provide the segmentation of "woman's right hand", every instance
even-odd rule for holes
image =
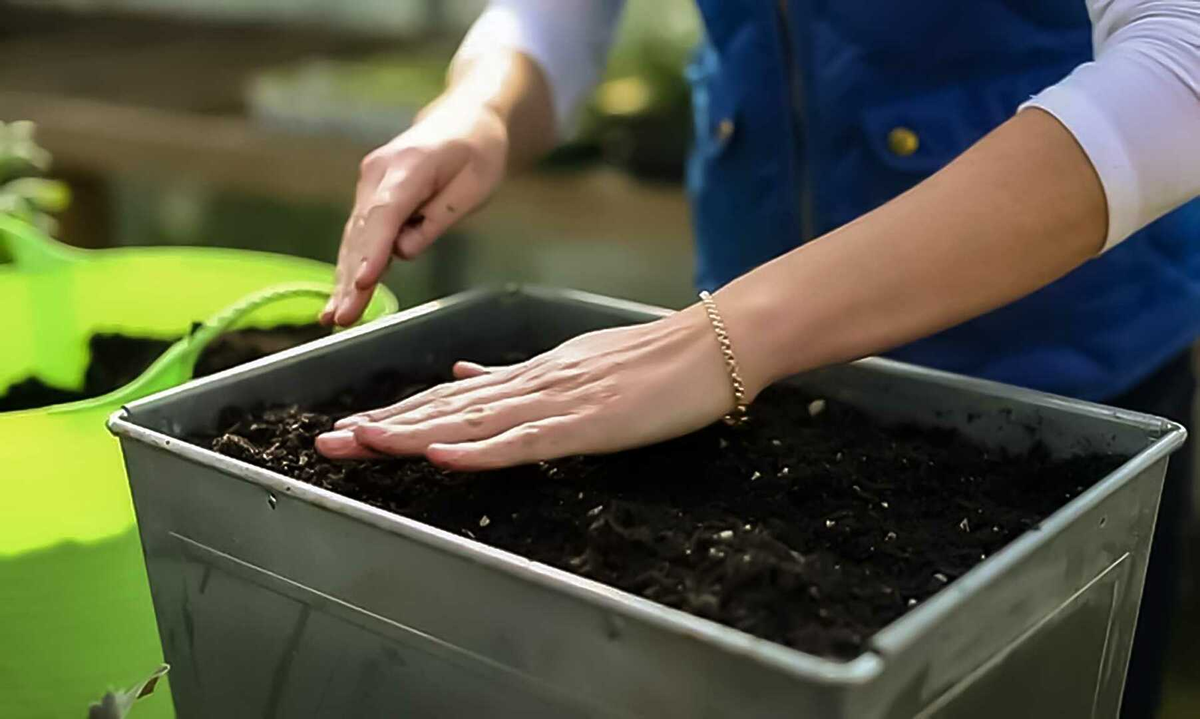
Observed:
[[[369,153],[362,162],[353,211],[345,224],[337,265],[335,292],[321,314],[322,324],[350,325],[360,317],[391,258],[413,259],[427,248],[458,219],[485,202],[504,176],[509,144],[507,128],[502,118],[485,104],[458,102],[450,97],[428,108],[412,127],[387,144]]]

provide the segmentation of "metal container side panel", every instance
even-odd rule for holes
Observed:
[[[703,636],[640,619],[645,612],[621,611],[630,599],[612,590],[608,608],[576,592],[555,592],[530,579],[529,571],[557,575],[557,571],[512,558],[526,576],[407,537],[190,462],[164,449],[123,440],[150,574],[155,605],[181,716],[265,716],[297,705],[313,686],[390,686],[388,697],[412,716],[449,716],[487,705],[486,716],[583,717],[868,716],[847,712],[849,688],[875,677],[878,662],[868,655],[841,671],[842,678],[813,676],[806,680],[754,656],[787,651],[718,626],[716,631],[738,636],[741,652],[714,645]],[[307,709],[314,716],[387,716],[387,705],[375,703],[373,691],[329,694]]]
[[[994,562],[982,564],[875,636],[870,645],[885,658],[887,669],[874,688],[886,695],[891,717],[993,716],[1018,686],[1024,695],[1040,697],[1028,716],[1076,716],[1117,717],[1166,462],[1162,456],[1127,480],[1114,476],[1079,499],[1069,515],[1061,512],[996,555]]]

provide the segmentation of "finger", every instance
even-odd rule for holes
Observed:
[[[339,304],[333,315],[335,323],[340,326],[349,326],[359,319],[372,298],[374,289],[360,290],[350,286],[343,294]]]
[[[429,419],[442,415],[461,411],[474,402],[478,403],[482,398],[471,393],[488,389],[519,380],[533,368],[531,361],[505,368],[489,371],[484,374],[436,386],[388,406],[349,416],[335,423],[337,429],[347,428],[365,422],[391,421],[405,414],[420,411],[424,413],[410,419],[414,421]],[[520,385],[490,398],[494,400],[525,388]]]
[[[378,281],[391,258],[397,239],[407,227],[424,224],[424,220],[416,220],[424,214],[419,210],[438,190],[439,185],[434,171],[424,166],[407,163],[390,170],[384,175],[374,193],[368,196],[366,203],[369,207],[386,207],[386,223],[370,236],[370,251],[364,254],[364,261],[354,272],[355,285],[360,289],[368,288]]]
[[[340,324],[348,324],[356,320],[369,300],[371,291],[391,261],[392,251],[401,226],[425,198],[433,193],[433,176],[431,171],[405,165],[388,170],[375,188],[358,199],[355,211],[347,225],[343,246],[347,251],[345,256],[339,259],[339,270],[341,274],[339,303],[333,317]]]
[[[346,281],[344,267],[349,250],[347,234],[349,225],[349,219],[343,230],[342,242],[340,248],[334,275],[334,290],[319,317],[321,323],[327,326],[335,325],[335,315],[344,295]]]
[[[432,444],[450,444],[483,440],[503,433],[517,426],[560,414],[564,409],[563,400],[550,398],[543,395],[512,397],[492,403],[474,405],[461,412],[411,424],[365,423],[357,425],[351,430],[358,444],[385,454],[396,456],[422,455]]]
[[[578,440],[572,438],[571,426],[575,418],[568,416],[555,416],[517,426],[493,437],[482,440],[452,444],[432,444],[425,450],[425,456],[438,467],[453,471],[485,471],[526,464],[558,458],[576,453],[572,448]]]
[[[328,458],[337,460],[382,458],[384,456],[362,445],[356,440],[353,432],[347,431],[333,431],[319,435],[315,442],[316,449],[323,455]]]
[[[528,385],[518,380],[485,376],[477,379],[458,381],[442,385],[444,391],[432,395],[430,399],[424,400],[414,397],[385,412],[375,411],[362,419],[366,422],[382,423],[398,426],[411,426],[445,417],[456,416],[478,406],[492,403],[512,397],[531,394]]]
[[[421,205],[421,222],[409,223],[401,228],[395,244],[395,253],[403,259],[413,259],[425,250],[452,225],[479,202],[483,195],[479,179],[470,170],[458,173],[442,190]]]
[[[479,364],[467,361],[458,361],[453,367],[452,371],[453,375],[456,380],[464,380],[483,375],[489,374],[492,370]]]
[[[336,289],[330,296],[327,302],[321,311],[318,317],[319,323],[326,326],[332,325],[334,318],[334,314],[338,303]]]

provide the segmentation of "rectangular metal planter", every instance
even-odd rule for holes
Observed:
[[[1021,448],[1038,439],[1058,454],[1112,449],[1135,457],[1039,525],[873,637],[869,651],[846,664],[807,655],[193,446],[174,437],[209,429],[225,405],[311,401],[327,397],[352,377],[387,368],[443,368],[454,359],[492,357],[505,350],[538,350],[588,330],[655,318],[663,310],[572,292],[524,289],[460,295],[137,402],[110,418],[110,429],[121,438],[179,717],[814,717],[1116,717],[1167,458],[1184,440],[1184,429],[1166,420],[876,359],[821,370],[788,380],[882,418],[957,428],[987,445]]]

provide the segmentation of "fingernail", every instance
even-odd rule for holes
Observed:
[[[336,429],[348,429],[368,421],[368,418],[360,415],[356,415],[354,416],[349,416],[335,422],[334,427]]]
[[[320,435],[316,438],[315,445],[317,450],[323,454],[335,456],[341,456],[346,454],[347,449],[352,448],[357,446],[357,442],[352,432],[346,431],[331,431]]]
[[[431,444],[426,448],[425,455],[426,459],[440,468],[447,469],[451,468],[455,459],[455,452],[452,445],[444,444]]]

